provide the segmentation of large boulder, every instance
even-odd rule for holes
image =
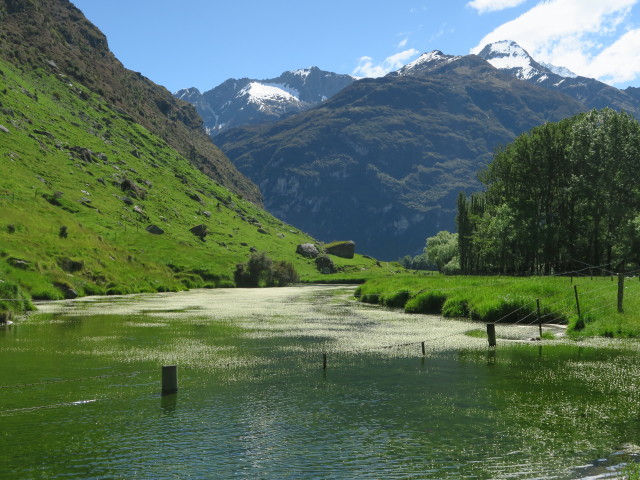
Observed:
[[[159,235],[163,234],[165,233],[163,229],[156,225],[153,224],[146,227],[146,231],[152,234]]]
[[[209,232],[207,226],[203,224],[200,224],[190,229],[190,232],[196,236],[203,240]]]
[[[317,258],[320,253],[315,245],[311,243],[307,243],[303,244],[299,244],[296,249],[296,253],[301,255],[307,258]]]
[[[351,241],[340,241],[325,245],[324,247],[325,253],[347,259],[353,259],[355,252],[355,242]]]

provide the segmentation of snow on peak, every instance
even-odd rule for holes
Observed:
[[[282,101],[298,103],[299,101],[299,91],[284,84],[267,84],[254,81],[249,83],[239,91],[237,97],[248,96],[249,98],[249,102],[256,103],[261,103],[265,101]]]
[[[508,40],[504,40],[486,45],[478,54],[482,58],[498,69],[505,70],[518,69],[517,77],[526,80],[528,79],[541,72],[533,65],[535,62],[527,52],[520,46],[516,42]]]
[[[576,78],[578,75],[573,72],[565,67],[559,67],[548,63],[540,62],[544,67],[548,69],[552,72],[560,76],[568,78]]]
[[[531,79],[537,75],[542,75],[536,81],[541,82],[545,80],[543,77],[549,74],[554,74],[568,78],[575,78],[577,75],[564,67],[558,67],[547,63],[537,62],[530,56],[528,52],[515,42],[508,40],[504,40],[486,45],[478,54],[482,58],[498,69],[507,70],[512,70],[516,77],[525,80]]]
[[[426,68],[452,62],[460,57],[451,55],[447,55],[438,50],[434,50],[423,54],[420,57],[401,68],[398,72],[399,75],[408,75],[416,71],[426,70]]]
[[[304,79],[306,79],[309,75],[311,73],[311,69],[309,68],[305,68],[307,69],[301,69],[295,70],[291,72],[293,74],[301,77]]]

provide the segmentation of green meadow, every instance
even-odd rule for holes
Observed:
[[[440,314],[444,317],[455,318],[467,318],[487,323],[496,323],[533,325],[539,322],[568,325],[567,332],[574,336],[636,337],[640,335],[640,282],[637,277],[627,278],[624,285],[623,312],[618,312],[618,281],[616,277],[552,277],[462,276],[448,276],[437,274],[406,274],[372,279],[357,288],[355,295],[362,302],[381,305],[392,308],[401,308],[408,313]],[[540,317],[538,317],[538,300],[540,305]],[[576,289],[578,294],[578,305],[576,301]]]

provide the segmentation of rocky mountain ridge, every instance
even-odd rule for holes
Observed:
[[[355,77],[323,71],[316,67],[288,71],[275,78],[263,80],[245,78],[237,79],[229,79],[216,87],[203,93],[193,87],[176,92],[175,96],[194,105],[203,119],[206,130],[212,137],[227,129],[249,124],[269,123],[309,109],[325,101],[339,91],[355,81]]]
[[[378,258],[393,259],[408,253],[420,252],[427,237],[442,229],[455,230],[455,202],[459,191],[471,192],[480,188],[475,175],[490,159],[496,148],[509,142],[522,132],[547,121],[555,121],[585,110],[585,105],[568,96],[516,78],[475,55],[451,56],[432,51],[400,70],[381,78],[359,80],[319,106],[273,124],[242,127],[222,132],[215,140],[244,174],[255,180],[261,189],[268,210],[325,241],[343,238],[353,239],[363,250]]]

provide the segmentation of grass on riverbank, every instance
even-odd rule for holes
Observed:
[[[574,336],[640,337],[640,282],[637,277],[625,280],[624,313],[617,313],[617,279],[608,277],[575,278],[572,284],[570,277],[499,277],[424,275],[397,275],[393,277],[382,277],[370,280],[357,288],[355,295],[363,302],[404,309],[408,313],[440,314],[445,317],[463,317],[484,322],[537,324],[537,299],[540,299],[542,323],[562,323],[568,325],[568,331]],[[574,285],[577,285],[580,308],[580,316],[577,311]]]

